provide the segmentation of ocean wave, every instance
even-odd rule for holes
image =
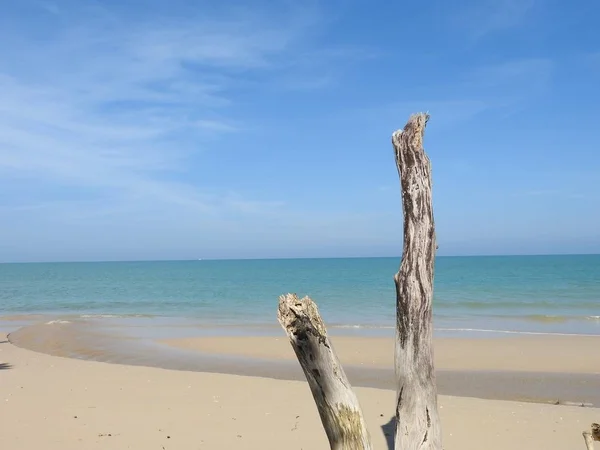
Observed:
[[[506,334],[527,335],[559,336],[590,337],[600,337],[596,334],[563,333],[559,332],[544,332],[528,331],[506,330],[487,329],[467,328],[436,328],[435,331],[469,332],[494,333]]]
[[[600,316],[594,315],[563,315],[541,314],[520,315],[516,314],[512,315],[508,314],[499,314],[495,315],[490,315],[491,318],[503,319],[522,320],[541,323],[564,323],[572,321],[577,321],[600,320]]]
[[[485,328],[450,327],[434,327],[434,332],[465,332],[503,334],[528,335],[543,335],[566,336],[582,336],[599,337],[599,335],[595,334],[569,333],[545,331],[532,331],[508,330]],[[373,329],[371,330],[395,329],[395,326],[366,324],[336,324],[334,325],[329,325],[330,328],[339,329],[359,329],[364,330]],[[600,317],[596,316],[590,316],[598,318],[594,320],[600,320]]]
[[[393,326],[377,325],[363,324],[365,325],[357,324],[334,324],[328,326],[332,328],[349,329],[392,329],[396,328]]]
[[[457,308],[474,309],[498,309],[513,308],[519,310],[531,308],[536,308],[553,309],[569,307],[570,308],[598,308],[599,301],[579,301],[581,302],[567,300],[561,301],[552,301],[548,300],[540,301],[529,301],[525,300],[521,301],[510,300],[500,301],[483,301],[471,300],[449,301],[434,300],[434,309],[453,309]]]
[[[557,315],[550,315],[535,314],[531,315],[523,316],[522,319],[535,322],[544,323],[563,323],[572,320],[576,319],[576,317],[563,316]]]
[[[84,319],[105,319],[118,318],[116,319],[125,318],[151,318],[155,317],[154,315],[144,314],[82,314],[77,317]]]
[[[67,324],[71,323],[70,321],[66,320],[62,320],[58,319],[60,320],[53,320],[46,322],[46,325],[61,324]]]

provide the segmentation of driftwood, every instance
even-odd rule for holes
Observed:
[[[308,296],[300,300],[295,294],[288,294],[280,297],[278,315],[279,322],[287,333],[310,387],[332,450],[372,450],[370,439],[358,400],[351,387],[330,341],[316,305]]]
[[[403,252],[399,272],[395,275],[397,316],[396,325],[395,366],[397,383],[394,449],[399,450],[442,450],[441,429],[437,403],[437,391],[433,360],[432,337],[433,330],[432,319],[433,282],[435,253],[437,248],[432,203],[431,165],[422,145],[424,132],[429,116],[421,113],[411,116],[404,129],[393,133],[392,140],[401,186],[403,213]],[[288,336],[309,384],[332,450],[371,450],[372,446],[360,406],[333,348],[315,303],[308,296],[300,300],[294,293],[280,296],[278,319]],[[593,450],[594,441],[600,441],[600,424],[594,423],[583,435],[588,450]]]
[[[587,450],[594,450],[594,441],[600,441],[600,424],[596,423],[593,423],[590,430],[583,431],[583,436],[586,444]]]
[[[441,449],[441,430],[437,404],[437,392],[433,360],[432,337],[432,313],[433,279],[436,242],[432,203],[432,187],[430,163],[422,144],[425,127],[430,116],[424,114],[418,114],[411,117],[403,130],[395,132],[392,138],[401,185],[404,224],[402,261],[395,277],[397,318],[396,328],[395,363],[397,390],[395,449]]]
[[[441,439],[432,351],[432,315],[433,269],[436,246],[432,208],[430,163],[422,147],[423,134],[429,115],[418,114],[411,117],[403,130],[394,133],[392,139],[396,157],[396,162],[401,181],[404,218],[404,248],[399,272],[395,276],[397,296],[396,371],[398,383],[397,398],[395,447],[399,450],[441,450]],[[359,450],[372,449],[360,407],[330,342],[323,322],[313,301],[307,297],[301,300],[292,294],[280,297],[279,320],[289,337],[292,345],[308,381],[332,449],[341,450]]]

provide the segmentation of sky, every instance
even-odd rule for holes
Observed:
[[[410,2],[343,0],[200,1],[182,0],[0,0],[0,261],[59,261],[233,258],[387,256],[401,254],[402,218],[399,184],[391,143],[391,132],[403,127],[411,112],[427,111],[431,116],[423,143],[432,163],[434,210],[440,255],[580,253],[600,253],[600,28],[600,3],[594,0],[473,0]]]

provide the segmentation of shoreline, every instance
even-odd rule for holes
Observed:
[[[55,321],[80,322],[90,322],[97,326],[104,326],[110,328],[135,329],[140,330],[147,328],[158,329],[169,338],[223,335],[250,336],[264,335],[275,336],[280,335],[281,329],[274,317],[272,322],[245,322],[227,321],[220,319],[213,321],[194,316],[142,314],[80,313],[66,312],[58,313],[34,312],[26,313],[0,314],[0,332],[10,332],[26,326]],[[464,337],[473,339],[497,337],[526,336],[565,336],[596,337],[600,336],[600,316],[565,316],[560,318],[550,315],[534,315],[518,318],[512,317],[480,316],[474,324],[475,317],[470,317],[466,321],[458,317],[442,315],[434,318],[434,337]],[[392,337],[396,328],[392,321],[385,324],[377,323],[352,324],[335,322],[327,320],[327,327],[330,335],[337,336],[354,335],[364,337]]]
[[[443,370],[532,372],[593,374],[600,375],[600,359],[592,356],[600,346],[600,336],[547,335],[543,336],[527,336],[480,339],[460,337],[448,337],[434,338],[434,348],[435,368]],[[286,337],[258,337],[197,337],[159,340],[158,342],[174,348],[196,351],[207,354],[236,356],[272,360],[297,360]],[[393,366],[394,338],[364,337],[333,335],[331,339],[342,364],[377,368]]]
[[[190,372],[87,361],[46,355],[17,347],[9,343],[0,334],[0,398],[4,409],[0,447],[15,450],[42,448],[49,450],[114,449],[128,448],[138,450],[153,448],[171,450],[194,448],[216,450],[236,448],[275,450],[285,447],[294,450],[329,447],[310,392],[305,382],[223,374]],[[541,448],[552,450],[583,447],[582,431],[598,420],[600,409],[469,398],[440,395],[438,401],[445,450],[456,450],[484,444],[492,450],[511,448]],[[374,448],[390,448],[394,429],[393,413],[395,402],[395,391],[352,386],[360,402]]]
[[[447,338],[435,340],[436,368],[439,393],[445,395],[502,400],[514,400],[541,403],[564,403],[600,405],[600,369],[597,359],[588,357],[600,342],[600,336],[595,338],[575,337],[529,337],[486,339]],[[16,346],[51,355],[131,366],[141,366],[183,371],[258,377],[280,380],[306,381],[286,338],[281,331],[279,337],[233,337],[215,336],[173,340],[151,339],[118,334],[114,331],[90,322],[76,323],[48,322],[22,328],[10,334],[9,339]],[[357,387],[394,389],[393,362],[393,343],[392,339],[332,336],[333,343],[352,385]]]

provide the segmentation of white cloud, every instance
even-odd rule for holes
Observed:
[[[584,63],[593,70],[596,71],[600,71],[600,51],[596,52],[590,53],[584,56]]]
[[[209,130],[217,132],[234,132],[238,131],[238,128],[230,124],[219,121],[218,120],[200,119],[194,123],[200,128],[205,130]]]
[[[510,87],[525,88],[529,91],[533,88],[546,87],[551,77],[554,67],[554,63],[549,58],[527,58],[525,59],[515,59],[489,65],[481,66],[470,72],[467,76],[465,82],[474,87],[479,88],[487,88]]]
[[[487,102],[479,99],[469,100],[452,99],[444,100],[432,98],[423,98],[419,100],[392,102],[384,105],[352,109],[344,111],[338,115],[337,119],[347,121],[360,121],[364,127],[375,127],[387,133],[383,136],[390,136],[397,129],[403,127],[407,118],[412,114],[418,112],[429,112],[435,120],[435,129],[439,131],[448,128],[452,128],[473,118],[494,106]]]
[[[537,95],[545,93],[551,85],[555,64],[550,58],[525,58],[506,60],[495,64],[475,65],[468,66],[461,72],[447,76],[442,83],[437,81],[414,86],[408,94],[400,89],[397,95],[401,100],[379,105],[349,109],[338,114],[346,120],[359,118],[365,124],[377,123],[385,124],[390,133],[403,125],[402,120],[413,113],[421,111],[430,113],[437,131],[453,127],[471,120],[482,114],[492,111],[503,110],[511,114],[521,105],[529,101]]]
[[[203,166],[203,160],[215,160],[213,153],[235,135],[247,138],[264,119],[248,114],[248,91],[256,88],[281,91],[318,89],[333,85],[345,62],[353,63],[368,56],[367,49],[318,47],[312,34],[322,19],[320,11],[297,2],[269,6],[269,11],[245,8],[224,10],[221,5],[178,2],[174,5],[149,0],[141,10],[126,3],[112,3],[110,9],[102,2],[24,0],[7,5],[0,20],[0,78],[0,236],[0,245],[16,249],[12,255],[3,254],[3,259],[28,258],[25,246],[44,247],[48,250],[43,258],[69,259],[75,255],[118,255],[108,249],[151,249],[233,245],[256,236],[274,237],[276,232],[293,241],[292,232],[299,228],[316,236],[321,229],[318,225],[303,226],[291,217],[285,199],[244,192],[242,186],[254,186],[251,181],[242,181],[236,187],[220,185],[217,177]],[[238,106],[243,99],[247,103],[243,113]],[[210,174],[211,181],[205,181],[202,174]]]
[[[481,38],[489,34],[513,28],[518,26],[524,23],[535,7],[540,0],[472,0],[465,8],[457,8],[457,12],[453,15],[456,25],[462,30],[468,33],[475,39]]]
[[[313,19],[312,14],[276,17],[262,16],[257,13],[232,14],[224,18],[197,17],[130,21],[92,2],[92,11],[85,5],[72,4],[67,16],[45,23],[45,39],[34,39],[35,24],[20,14],[20,34],[9,28],[0,31],[0,38],[15,45],[3,48],[0,64],[0,180],[27,178],[43,186],[68,185],[105,190],[107,201],[120,200],[174,203],[203,212],[235,209],[251,211],[273,203],[240,199],[232,202],[225,194],[209,196],[190,182],[174,182],[167,174],[186,170],[190,155],[207,151],[209,138],[239,130],[244,125],[228,115],[232,98],[228,91],[240,81],[238,72],[275,70],[278,59],[287,56]],[[60,199],[40,190],[39,206],[52,209]],[[42,9],[61,16],[63,10],[50,3],[39,3]]]
[[[530,197],[568,198],[573,199],[578,199],[585,198],[585,195],[579,193],[566,191],[563,189],[559,189],[554,188],[550,189],[534,189],[514,194],[515,196]]]

